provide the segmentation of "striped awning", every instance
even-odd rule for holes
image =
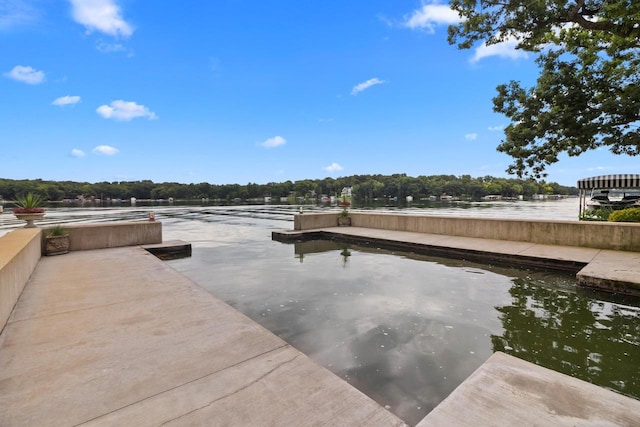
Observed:
[[[578,189],[608,189],[619,188],[617,189],[626,188],[640,188],[640,174],[618,174],[614,175],[605,175],[586,178],[578,180]]]

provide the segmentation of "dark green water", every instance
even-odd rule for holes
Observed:
[[[493,351],[503,351],[523,359],[640,399],[640,312],[637,299],[613,298],[607,295],[558,289],[524,279],[513,279],[513,285],[509,291],[512,298],[510,304],[496,306],[504,331],[491,337]]]

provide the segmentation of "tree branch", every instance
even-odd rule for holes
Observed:
[[[576,5],[568,11],[568,18],[570,22],[576,23],[583,28],[591,30],[602,31],[611,31],[614,27],[614,23],[610,21],[599,21],[595,22],[585,19],[582,13],[580,12],[584,7],[585,0],[577,0]],[[591,15],[593,11],[587,11],[588,14]]]

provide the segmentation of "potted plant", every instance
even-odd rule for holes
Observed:
[[[338,217],[338,225],[341,226],[350,226],[351,224],[351,218],[347,209],[345,207],[340,213]]]
[[[30,192],[25,196],[18,196],[15,203],[17,207],[12,210],[14,214],[18,219],[27,221],[25,228],[35,228],[34,220],[41,220],[44,216],[45,209],[41,208],[43,201],[41,196]]]
[[[69,252],[69,235],[66,229],[59,225],[56,225],[46,231],[45,236],[45,255],[49,256],[52,255],[56,255],[65,254]]]

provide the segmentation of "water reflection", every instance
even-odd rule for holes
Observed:
[[[294,243],[294,259],[304,260],[305,268],[297,271],[293,285],[282,290],[284,294],[297,296],[278,309],[277,303],[264,302],[258,312],[240,302],[238,308],[243,311],[410,423],[417,422],[447,396],[495,351],[500,350],[548,368],[636,397],[640,397],[639,359],[640,315],[640,300],[576,289],[574,275],[489,266],[413,253],[397,253],[368,247],[328,241]]]
[[[509,304],[496,307],[504,327],[504,333],[490,337],[495,351],[503,351],[537,364],[637,398],[640,397],[640,321],[639,302],[637,298],[619,298],[614,302],[593,299],[586,295],[549,288],[517,278],[508,293],[513,297]]]
[[[502,334],[502,329],[494,308],[497,302],[507,304],[509,299],[510,278],[468,263],[456,261],[420,262],[385,251],[365,247],[324,242],[307,242],[296,249],[292,257],[292,246],[270,241],[257,240],[239,245],[195,248],[191,259],[171,261],[171,265],[193,278],[196,282],[279,336],[410,423],[417,423],[492,354],[490,336]]]

